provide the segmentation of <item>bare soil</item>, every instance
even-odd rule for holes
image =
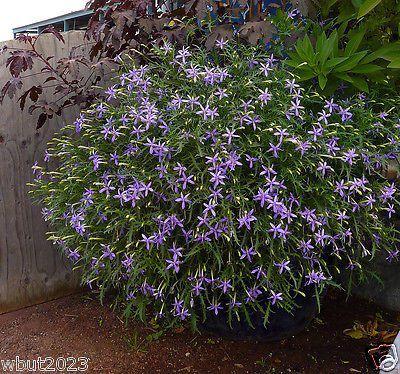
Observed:
[[[353,297],[347,300],[344,294],[329,292],[325,299],[321,313],[307,330],[294,337],[275,343],[241,342],[227,341],[214,336],[193,334],[187,329],[178,329],[152,341],[147,337],[155,331],[138,323],[125,324],[118,314],[86,294],[75,295],[0,316],[0,359],[13,359],[16,355],[23,359],[35,359],[39,357],[86,357],[90,359],[88,373],[95,373],[281,373],[336,373],[374,373],[366,359],[366,351],[370,346],[380,343],[383,337],[387,336],[387,326],[391,326],[392,330],[399,326],[399,315],[384,311],[375,305]],[[370,326],[366,330],[366,336],[356,339],[344,334],[343,330],[352,328],[357,320],[361,325]]]

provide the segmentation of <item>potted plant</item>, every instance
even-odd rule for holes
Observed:
[[[45,160],[57,159],[59,166],[56,171],[36,164],[32,195],[44,205],[43,214],[53,229],[48,239],[56,242],[81,271],[83,282],[99,290],[102,297],[110,288],[116,290],[115,302],[124,306],[125,316],[143,319],[150,315],[170,325],[189,320],[194,328],[214,326],[216,331],[226,334],[234,327],[236,336],[272,339],[299,331],[318,311],[320,297],[327,285],[335,285],[342,271],[362,271],[362,260],[371,259],[378,250],[393,254],[393,243],[397,243],[396,230],[386,219],[395,211],[397,189],[380,174],[397,148],[399,136],[398,114],[388,98],[385,102],[359,95],[347,100],[323,97],[312,89],[302,87],[286,67],[262,47],[239,44],[220,39],[211,53],[199,47],[177,49],[168,43],[153,47],[147,66],[136,66],[129,55],[122,58],[126,69],[106,91],[107,98],[81,114],[74,124],[66,127],[50,143]],[[286,323],[291,317],[296,323]]]

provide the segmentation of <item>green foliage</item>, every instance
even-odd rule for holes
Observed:
[[[383,1],[381,0],[323,0],[319,2],[319,6],[321,10],[324,17],[327,17],[331,11],[335,8],[339,8],[339,18],[342,19],[353,17],[361,18],[367,15],[377,6]]]
[[[361,2],[353,1],[354,4],[355,2],[358,6],[358,10],[357,17],[360,18],[366,15],[372,11],[376,6],[382,2],[382,0],[365,0]]]
[[[316,24],[309,20],[307,33],[297,41],[294,52],[289,53],[291,58],[288,64],[294,68],[302,80],[316,79],[318,86],[327,93],[333,92],[340,83],[350,84],[357,90],[368,91],[371,82],[376,82],[396,84],[400,76],[400,43],[399,39],[400,21],[400,2],[396,0],[324,0],[319,3],[319,9],[322,19],[322,23]]]
[[[372,52],[361,47],[367,29],[362,26],[357,29],[353,29],[347,34],[341,33],[341,30],[333,30],[328,37],[325,31],[320,28],[316,27],[311,34],[312,39],[315,40],[314,46],[308,34],[298,40],[295,45],[295,50],[288,53],[290,58],[287,62],[288,65],[294,68],[301,81],[317,78],[320,89],[329,92],[333,92],[341,82],[345,82],[349,83],[359,90],[368,92],[368,81],[384,81],[386,68],[390,68],[397,69],[399,61],[397,57],[400,53],[400,43],[392,43]]]
[[[369,14],[379,5],[389,1],[381,0],[323,0],[318,2],[318,5],[321,11],[323,17],[327,17],[332,12],[336,12],[340,20],[347,19],[354,17],[360,18],[365,16]],[[388,0],[394,2],[398,2],[395,0]]]
[[[329,28],[333,25],[346,29],[351,30],[361,25],[366,28],[366,32],[363,43],[373,50],[391,42],[399,41],[400,25],[400,0],[325,0],[320,2],[320,10],[323,20],[328,23]]]

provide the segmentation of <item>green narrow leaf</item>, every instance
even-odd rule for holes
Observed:
[[[306,69],[308,70],[299,70],[296,72],[299,77],[299,81],[303,81],[311,79],[315,77],[317,75],[310,69]]]
[[[342,2],[339,15],[338,18],[338,23],[339,23],[353,19],[357,16],[357,11],[353,5],[347,2]]]
[[[285,62],[289,63],[288,62],[290,61],[291,64],[297,63],[295,64],[300,65],[303,61],[299,55],[297,54],[299,53],[292,52],[288,52],[288,56],[290,57],[290,60]],[[289,65],[292,66],[294,65]]]
[[[325,32],[322,32],[317,35],[316,47],[315,49],[317,54],[321,54],[324,50],[326,42],[327,42],[327,38]]]
[[[307,66],[307,63],[303,62],[300,62],[296,60],[287,60],[289,61],[285,61],[285,64],[292,67],[297,68],[301,66],[301,65],[306,66]]]
[[[327,77],[325,75],[321,74],[318,75],[318,80],[320,88],[323,90],[324,90],[327,82]]]
[[[382,0],[365,0],[361,5],[359,8],[358,14],[358,18],[360,18],[364,16],[374,9]]]
[[[355,76],[351,77],[352,81],[351,82],[353,85],[354,86],[362,91],[369,93],[369,88],[367,83],[366,80],[360,77],[356,77]]]
[[[354,33],[352,33],[349,40],[347,44],[344,52],[345,56],[350,56],[357,51],[364,37],[366,31],[365,26],[358,31]]]
[[[341,80],[343,80],[347,82],[352,83],[352,78],[346,73],[334,73],[333,75]]]
[[[322,65],[323,65],[331,54],[332,54],[338,38],[336,30],[328,37],[330,38],[326,39],[325,38],[325,42],[321,49],[320,54],[320,60]]]
[[[400,67],[400,56],[399,58],[392,60],[390,64],[389,63],[388,68],[390,68],[399,69]]]
[[[346,21],[343,21],[338,29],[337,30],[339,39],[340,37],[341,39],[346,32],[346,30],[348,26],[349,21],[348,20],[344,20]]]
[[[337,57],[330,59],[326,62],[325,67],[330,69],[341,63],[342,63],[347,60],[348,60],[348,57]]]
[[[333,5],[334,5],[339,1],[337,0],[328,0],[327,2],[322,4],[321,7],[321,11],[324,18],[327,18],[328,15]]]
[[[396,43],[391,43],[380,48],[372,53],[368,54],[362,61],[362,65],[363,64],[369,63],[379,58],[386,59],[384,60],[391,61],[397,58],[400,54],[400,43],[398,42],[394,42]]]
[[[303,51],[309,60],[312,60],[314,57],[315,56],[314,49],[308,35],[306,34],[302,41],[302,45]]]
[[[363,74],[367,74],[383,70],[384,68],[381,66],[374,64],[363,64],[365,65],[360,65],[356,67],[351,70],[354,73]]]
[[[339,72],[343,72],[348,71],[356,67],[363,58],[367,55],[367,51],[363,51],[354,54],[348,58],[348,60],[340,64],[335,67],[335,71]]]
[[[295,45],[295,49],[297,53],[301,60],[308,62],[310,61],[308,54],[306,53],[305,52],[303,45],[303,41],[301,40]]]
[[[358,9],[362,4],[363,2],[363,0],[353,0],[351,1],[354,7]]]
[[[376,72],[368,74],[368,78],[370,81],[377,82],[384,82],[386,78],[386,74],[385,76],[384,72],[379,71],[377,72]]]

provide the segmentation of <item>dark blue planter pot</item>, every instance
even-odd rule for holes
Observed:
[[[293,315],[282,309],[276,309],[270,314],[269,323],[266,329],[263,324],[263,315],[259,312],[255,312],[249,313],[254,328],[250,327],[246,321],[245,317],[241,315],[241,321],[237,321],[237,319],[233,318],[230,327],[228,322],[227,313],[222,312],[217,315],[211,314],[207,314],[207,320],[199,326],[201,331],[215,334],[228,339],[237,341],[244,340],[250,340],[266,342],[271,341],[278,341],[297,334],[304,330],[319,312],[314,287],[304,290],[306,297],[298,296],[295,300],[299,307],[293,310]]]

